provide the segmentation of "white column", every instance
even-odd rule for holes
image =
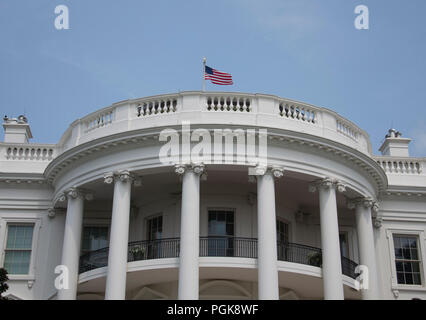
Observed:
[[[105,183],[112,183],[114,180],[114,188],[112,216],[110,235],[110,242],[108,260],[108,270],[106,284],[105,300],[124,300],[126,292],[126,281],[127,269],[128,247],[129,223],[132,177],[128,171],[122,171],[114,175],[110,174],[105,175]]]
[[[374,236],[373,232],[372,215],[371,210],[375,207],[375,203],[370,199],[364,198],[366,199],[357,199],[350,204],[350,207],[355,207],[356,221],[359,248],[360,260],[360,264],[367,267],[367,278],[362,280],[367,282],[362,284],[367,286],[367,288],[361,288],[362,296],[364,300],[372,300],[379,299],[379,290],[377,270],[375,253]]]
[[[175,169],[176,173],[182,175],[182,194],[181,217],[180,248],[180,253],[179,257],[180,261],[179,271],[178,292],[178,300],[195,300],[199,298],[199,226],[200,204],[200,175],[204,172],[204,167],[201,163],[200,165],[177,165]]]
[[[64,235],[61,264],[67,268],[68,272],[68,289],[58,289],[58,300],[75,300],[77,292],[79,268],[79,262],[81,243],[84,202],[85,196],[83,192],[76,188],[72,188],[65,191],[64,196],[60,199],[64,202],[66,198],[68,199],[66,217]]]
[[[257,205],[258,227],[258,298],[261,300],[279,300],[279,295],[278,272],[277,265],[277,248],[276,225],[275,192],[274,177],[280,177],[284,174],[282,169],[277,169],[267,170],[266,168],[256,167],[257,183]]]
[[[336,197],[336,187],[341,193],[345,190],[343,185],[330,179],[326,178],[316,183],[314,187],[309,191],[313,191],[317,188],[319,192],[320,218],[322,253],[322,270],[324,293],[324,300],[344,300],[344,295],[342,277],[342,272],[340,246]]]

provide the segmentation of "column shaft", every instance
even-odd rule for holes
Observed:
[[[66,266],[68,269],[68,281],[69,289],[62,289],[58,290],[58,300],[75,300],[77,292],[79,268],[79,262],[81,243],[84,202],[84,198],[81,194],[76,194],[75,197],[69,196],[68,200],[66,217],[64,235],[61,264]]]
[[[260,300],[270,300],[279,298],[278,274],[277,263],[277,251],[276,228],[275,192],[274,179],[273,174],[269,171],[257,177],[258,227],[258,296]]]
[[[199,298],[199,265],[198,261],[199,257],[199,219],[200,197],[200,176],[191,170],[186,170],[183,175],[182,188],[181,224],[180,243],[180,265],[179,269],[178,300],[194,300]]]
[[[124,300],[126,292],[127,259],[128,253],[129,220],[130,212],[131,188],[131,183],[130,179],[121,180],[117,178],[114,185],[114,190],[112,216],[110,236],[110,241],[108,261],[108,271],[106,285],[105,300]]]
[[[375,253],[374,238],[371,213],[371,208],[360,203],[356,207],[356,222],[358,238],[360,258],[360,264],[368,267],[368,288],[361,290],[363,299],[368,300],[379,299],[379,290],[377,270]]]
[[[337,214],[336,191],[334,186],[319,186],[320,218],[322,251],[322,268],[324,292],[324,299],[329,300],[337,300],[344,299],[342,276],[340,247],[338,221]]]

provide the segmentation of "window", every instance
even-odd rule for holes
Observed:
[[[147,219],[147,236],[149,241],[147,244],[147,255],[149,259],[155,259],[163,257],[164,248],[163,247],[163,242],[159,241],[162,237],[163,217],[160,215]]]
[[[421,285],[421,280],[420,265],[421,263],[419,253],[418,238],[417,236],[401,235],[393,235],[395,255],[396,270],[397,274],[397,280],[398,284],[415,285]]]
[[[108,247],[108,227],[104,226],[86,226],[83,230],[83,235],[82,254],[103,248]]]
[[[349,258],[349,251],[348,234],[345,232],[339,234],[340,250],[341,256],[347,258]]]
[[[289,249],[288,245],[289,241],[289,232],[288,234],[289,227],[288,223],[285,222],[281,220],[277,219],[276,221],[277,243],[277,256],[278,260],[281,260],[286,261],[287,259]]]
[[[208,242],[208,256],[234,256],[234,211],[230,210],[209,210],[208,215],[208,233],[209,237]]]
[[[208,218],[208,232],[209,236],[227,236],[231,237],[234,236],[234,211],[214,210],[210,210]]]
[[[276,223],[277,235],[277,239],[278,243],[282,243],[285,244],[289,242],[288,225],[289,224],[281,220],[277,220]]]
[[[33,237],[34,225],[32,224],[7,224],[7,237],[5,251],[5,255],[3,267],[7,270],[9,274],[25,275],[30,273],[29,272],[31,257]]]
[[[148,240],[156,240],[161,239],[162,235],[162,216],[157,216],[152,218],[148,219],[147,224],[147,230]]]

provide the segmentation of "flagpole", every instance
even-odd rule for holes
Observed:
[[[205,90],[205,71],[206,63],[206,59],[204,56],[203,61],[203,93]]]

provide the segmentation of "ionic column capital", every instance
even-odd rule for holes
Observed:
[[[63,202],[68,199],[76,199],[81,198],[89,201],[94,199],[93,198],[93,194],[90,190],[74,187],[72,187],[67,189],[63,192],[59,198],[59,201]]]
[[[56,216],[57,213],[61,213],[65,212],[65,210],[61,208],[58,208],[50,207],[47,209],[48,217],[52,219]]]
[[[125,183],[128,182],[133,182],[135,186],[141,186],[141,182],[140,178],[131,173],[129,170],[123,170],[119,171],[106,173],[104,175],[104,183],[108,184],[112,184],[113,182],[120,181]]]
[[[349,209],[353,209],[357,207],[358,206],[362,206],[367,209],[371,209],[374,213],[378,212],[379,204],[371,198],[369,197],[360,197],[362,198],[357,198],[353,199],[348,202],[348,207]]]
[[[328,189],[333,188],[337,190],[338,192],[342,193],[346,191],[346,185],[342,182],[340,180],[334,179],[327,177],[326,177],[322,179],[319,179],[309,184],[309,192],[315,192],[319,189],[323,188],[324,189]]]
[[[381,228],[383,219],[381,219],[383,218],[378,216],[373,218],[373,223],[374,227],[378,229],[379,228]]]
[[[104,183],[108,184],[112,184],[113,183],[115,179],[114,174],[115,173],[111,172],[109,173],[105,173],[104,176]]]
[[[179,175],[183,175],[185,172],[190,171],[194,172],[196,174],[201,176],[206,174],[205,170],[205,165],[202,163],[189,163],[187,164],[179,164],[175,165],[175,173]]]
[[[276,166],[269,166],[261,165],[257,165],[253,168],[249,168],[249,175],[260,176],[262,176],[268,173],[270,173],[276,178],[280,178],[282,177],[284,173],[284,169],[282,167]]]

